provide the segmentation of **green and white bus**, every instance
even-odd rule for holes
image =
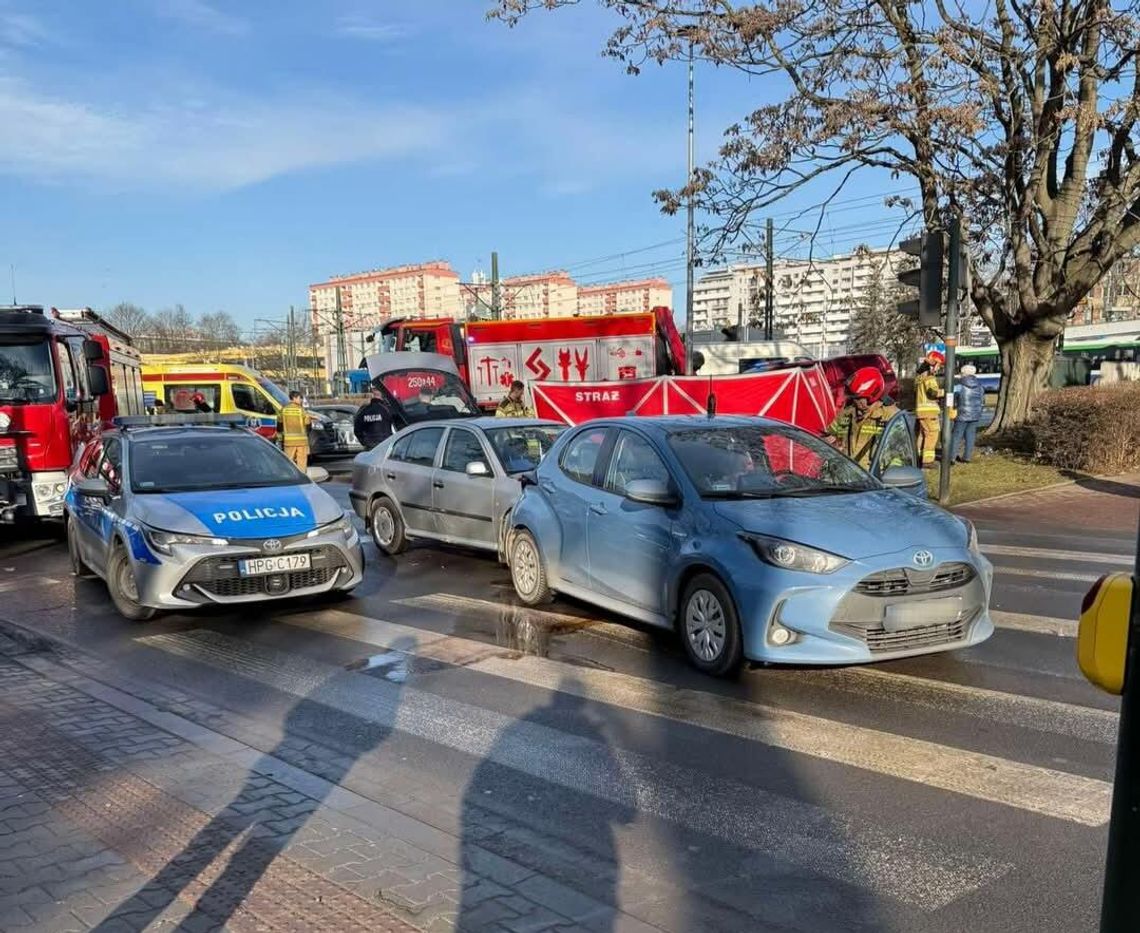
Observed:
[[[1054,385],[1093,384],[1099,381],[1101,366],[1103,362],[1140,362],[1140,339],[1130,338],[1116,338],[1101,340],[1080,340],[1066,341],[1054,358]],[[976,367],[979,380],[987,392],[998,392],[1001,378],[1001,364],[997,346],[979,348],[975,347],[958,348],[956,355],[958,364],[971,363]],[[1079,365],[1083,361],[1087,366]]]

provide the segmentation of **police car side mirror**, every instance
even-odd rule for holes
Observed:
[[[112,496],[110,488],[106,480],[100,477],[84,477],[72,481],[79,496],[101,500],[105,502],[110,500]]]
[[[330,476],[327,470],[322,467],[316,466],[309,466],[306,471],[309,479],[315,483],[323,483],[328,481]]]

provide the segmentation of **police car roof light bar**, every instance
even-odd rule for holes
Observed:
[[[113,419],[113,423],[116,427],[127,428],[174,426],[224,426],[238,428],[246,428],[257,425],[257,420],[241,414],[193,413],[126,416],[118,416]]]

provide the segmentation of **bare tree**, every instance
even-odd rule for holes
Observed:
[[[879,267],[874,269],[865,291],[852,310],[848,350],[853,353],[876,353],[885,355],[900,374],[912,372],[920,352],[922,334],[914,321],[898,313],[897,304],[902,297],[903,288],[893,278],[889,269]]]
[[[151,320],[146,311],[141,307],[129,302],[122,302],[104,312],[104,317],[109,323],[133,337],[144,334],[151,328]]]
[[[224,311],[219,311],[201,315],[197,324],[197,329],[200,334],[200,346],[204,349],[218,351],[237,346],[242,342],[241,330],[231,315]]]
[[[174,353],[187,350],[197,349],[199,335],[192,318],[182,304],[177,304],[173,307],[161,309],[152,316],[146,349],[158,353]]]
[[[605,49],[635,73],[645,64],[685,57],[691,40],[700,58],[757,77],[779,75],[792,89],[785,99],[761,106],[728,129],[718,159],[681,190],[656,193],[666,211],[678,209],[692,190],[713,220],[713,247],[733,240],[758,241],[764,210],[782,198],[820,182],[829,184],[832,198],[861,169],[881,169],[912,180],[919,199],[892,198],[888,202],[937,227],[958,214],[967,225],[975,256],[971,298],[1000,345],[1003,379],[994,426],[997,430],[1023,422],[1050,372],[1053,348],[1072,310],[1119,259],[1140,244],[1140,86],[1139,0],[990,0],[976,5],[957,0],[775,0],[737,5],[729,0],[597,0],[622,18]],[[494,0],[490,15],[512,24],[529,11],[571,5],[580,0]]]

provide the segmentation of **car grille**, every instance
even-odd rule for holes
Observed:
[[[884,597],[936,592],[961,586],[973,579],[975,572],[971,565],[957,562],[942,564],[930,571],[921,571],[909,568],[901,568],[878,572],[863,579],[853,589],[863,595]]]
[[[185,575],[178,587],[192,585],[211,595],[224,598],[247,597],[262,595],[282,595],[293,590],[322,586],[330,583],[341,568],[347,565],[340,551],[333,546],[322,546],[309,551],[312,566],[306,570],[292,571],[284,574],[241,577],[238,567],[239,556],[213,557],[202,559]],[[288,583],[287,588],[274,587],[271,591],[267,582],[273,577],[285,577]]]
[[[888,632],[879,624],[867,626],[844,622],[832,623],[832,630],[855,638],[863,642],[873,654],[895,652],[936,646],[964,640],[969,624],[968,618],[949,623],[942,623],[912,628],[897,632]]]

